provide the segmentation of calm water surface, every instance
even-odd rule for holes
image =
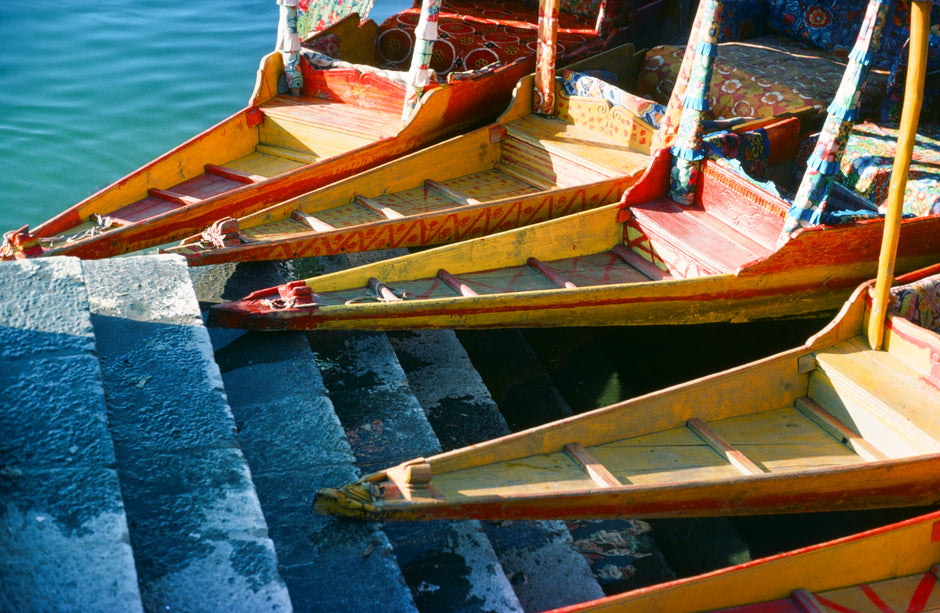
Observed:
[[[260,59],[275,46],[278,10],[275,0],[152,0],[143,4],[118,0],[28,2],[24,0],[2,0],[0,8],[0,233],[26,224],[35,225],[244,107],[251,93]],[[378,21],[412,4],[406,0],[377,0],[371,16]]]

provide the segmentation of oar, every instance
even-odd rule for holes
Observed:
[[[557,33],[560,0],[541,0],[540,5],[538,27],[538,37],[536,53],[536,66],[533,105],[533,112],[539,114],[550,115],[554,114],[555,98],[555,77]]]
[[[868,342],[873,349],[881,349],[883,342],[885,319],[896,258],[896,252],[900,230],[901,213],[922,103],[927,61],[930,11],[932,2],[928,0],[916,0],[911,7],[911,30],[908,68],[896,156],[894,161],[886,206],[885,224],[870,318],[868,324]]]
[[[434,44],[438,37],[438,19],[442,0],[423,0],[419,21],[415,29],[415,44],[409,74],[402,115],[402,120],[406,120],[417,105],[424,88],[429,84],[429,66]]]

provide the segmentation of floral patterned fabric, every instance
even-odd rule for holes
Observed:
[[[494,62],[509,63],[524,56],[534,57],[537,47],[537,29],[526,26],[520,27],[516,21],[501,23],[494,20],[486,21],[441,12],[438,18],[438,39],[434,44],[429,67],[441,75],[454,71],[478,70]],[[414,31],[420,14],[420,9],[408,9],[388,19],[380,26],[377,42],[376,54],[380,65],[388,69],[408,70],[415,45]],[[593,33],[584,33],[579,29],[559,29],[556,42],[556,52],[559,58],[575,57],[603,44]]]
[[[815,148],[807,162],[807,167],[782,230],[784,236],[800,226],[814,225],[820,222],[818,216],[822,211],[822,204],[825,199],[830,177],[837,173],[840,160],[853,127],[860,114],[860,99],[859,92],[864,90],[871,63],[872,50],[878,46],[888,10],[888,0],[870,0],[867,10],[848,61],[847,66],[839,87],[829,107],[825,122],[817,139]]]
[[[855,126],[850,135],[834,180],[879,208],[886,202],[897,141],[897,126],[882,125],[866,122]],[[902,212],[905,216],[920,216],[940,213],[940,123],[920,124],[911,163]],[[814,146],[816,135],[810,135],[800,146],[794,164],[794,171],[801,173]],[[829,208],[828,199],[823,208]]]
[[[890,311],[922,327],[940,333],[940,275],[935,275],[912,283],[896,287],[891,289],[891,296]]]
[[[846,56],[854,43],[868,0],[817,0],[810,4],[802,0],[764,0],[768,28],[775,32],[807,42],[817,48]],[[884,0],[890,6],[885,33],[873,56],[873,66],[886,69],[891,67],[904,43],[909,38],[910,0]],[[934,5],[931,23],[937,23],[940,7]]]
[[[767,161],[770,149],[770,142],[766,130],[762,128],[756,130],[740,133],[726,131],[710,134],[704,138],[704,144],[706,155],[711,159],[722,159],[737,160],[741,165],[741,169],[748,175],[761,178],[766,177],[767,169]]]
[[[920,117],[921,121],[935,121],[940,120],[940,22],[940,16],[937,16],[932,27],[928,42],[928,75],[926,79]],[[886,88],[887,92],[881,110],[881,121],[887,123],[895,123],[900,122],[909,53],[908,46],[906,42],[900,50],[894,64],[891,69]]]
[[[777,35],[768,35],[745,42],[719,44],[709,94],[710,118],[765,117],[796,110],[811,104],[822,110],[829,104],[839,86],[846,64],[826,53],[812,48],[808,44]],[[664,103],[668,100],[682,60],[684,48],[676,46],[660,46],[649,50],[637,82],[637,94]],[[874,112],[879,108],[886,88],[887,71],[871,70],[861,100],[864,112]]]
[[[887,198],[893,161],[896,154],[898,131],[896,126],[887,127],[869,123],[857,125],[851,135],[840,165],[838,181],[881,207]],[[913,154],[904,198],[903,213],[918,216],[940,213],[940,124],[919,126],[917,140]]]
[[[309,34],[322,30],[342,18],[353,13],[357,13],[363,16],[367,15],[373,6],[373,0],[337,0],[333,2],[302,0],[298,0],[297,5],[298,12],[297,25],[297,30],[302,38]]]

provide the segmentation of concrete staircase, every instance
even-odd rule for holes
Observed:
[[[539,611],[604,595],[566,526],[559,522],[435,522],[383,525],[315,515],[310,506],[316,489],[354,480],[361,472],[507,433],[507,424],[453,332],[263,334],[205,330],[199,306],[281,282],[283,265],[253,264],[188,270],[182,260],[168,256],[142,256],[87,262],[65,258],[0,263],[0,551],[0,611],[93,610],[300,611]]]

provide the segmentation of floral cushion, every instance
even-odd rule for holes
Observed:
[[[892,288],[891,293],[891,311],[922,327],[940,333],[940,275],[935,275],[912,283]]]
[[[722,5],[719,35],[719,42],[734,41],[739,41],[767,34],[766,21],[766,14],[764,2],[757,0],[726,0]]]
[[[810,5],[802,0],[766,0],[767,25],[773,31],[791,38],[804,41],[816,48],[834,52],[846,58],[854,43],[869,0],[818,0]]]
[[[896,152],[898,133],[896,127],[886,127],[864,122],[853,129],[840,165],[839,182],[880,207],[887,198],[892,166]],[[911,164],[904,199],[903,213],[918,216],[940,213],[940,124],[929,124],[920,126]]]
[[[845,63],[804,43],[776,35],[768,35],[746,41],[721,43],[715,61],[709,98],[710,118],[765,117],[796,110],[809,104],[824,111],[837,91],[845,67]],[[663,103],[667,102],[681,63],[684,46],[660,46],[650,50],[645,59],[637,84],[637,94]],[[874,112],[881,104],[887,79],[887,71],[871,70],[862,101],[863,112]]]

